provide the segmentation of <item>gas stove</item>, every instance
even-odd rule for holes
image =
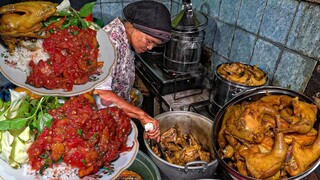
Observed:
[[[193,89],[202,89],[202,85],[204,78],[204,71],[201,71],[201,68],[192,72],[179,73],[172,71],[166,69],[163,65],[163,54],[154,54],[147,52],[140,54],[136,54],[136,58],[135,63],[136,71],[142,80],[157,93],[163,96],[164,95],[170,94],[186,90]]]

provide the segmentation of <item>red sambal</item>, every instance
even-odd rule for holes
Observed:
[[[90,76],[94,74],[98,74],[99,63],[97,62],[99,49],[98,48],[99,44],[96,38],[97,31],[88,28],[85,30],[75,26],[70,26],[63,30],[56,26],[49,26],[50,29],[47,31],[48,37],[44,40],[43,45],[44,51],[48,53],[50,57],[47,61],[41,60],[36,64],[31,60],[29,64],[32,70],[30,74],[27,78],[26,83],[38,88],[43,87],[49,89],[63,89],[66,91],[70,91],[73,89],[73,85],[79,85],[84,84],[90,81]]]
[[[126,142],[131,129],[130,119],[122,110],[116,107],[112,107],[98,110],[93,110],[91,105],[84,96],[79,96],[77,97],[73,97],[62,106],[49,112],[54,118],[54,120],[50,128],[45,128],[28,150],[29,160],[32,169],[39,170],[50,166],[54,163],[61,159],[67,164],[79,169],[78,176],[81,177],[98,172],[99,168],[103,166],[108,167],[112,161],[116,160],[121,152],[131,150],[132,147],[127,147]]]

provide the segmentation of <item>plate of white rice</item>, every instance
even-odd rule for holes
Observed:
[[[90,81],[83,85],[74,85],[73,90],[71,91],[66,91],[62,89],[56,89],[52,90],[44,88],[37,88],[25,83],[30,71],[29,63],[32,59],[36,63],[42,59],[45,60],[49,58],[48,54],[45,53],[42,49],[42,40],[38,40],[33,46],[41,47],[37,50],[32,52],[22,47],[17,47],[13,55],[10,55],[5,45],[0,43],[0,70],[3,75],[10,81],[14,84],[18,86],[23,87],[31,91],[36,94],[40,95],[57,96],[64,96],[68,97],[78,95],[93,90],[97,86],[107,79],[111,71],[112,66],[115,61],[115,49],[108,36],[103,29],[99,29],[96,37],[99,43],[99,51],[98,62],[103,62],[102,71],[100,75],[95,75],[94,81]]]
[[[65,164],[56,164],[53,168],[49,168],[44,171],[43,175],[39,175],[38,172],[32,170],[28,164],[24,164],[21,168],[15,169],[8,165],[5,161],[0,158],[0,179],[9,180],[21,180],[19,179],[28,180],[33,180],[38,179],[40,180],[45,179],[78,180],[77,172],[78,170],[69,166]],[[122,152],[117,160],[112,163],[114,167],[113,172],[107,173],[105,169],[101,168],[99,172],[94,175],[82,178],[82,180],[95,179],[107,180],[111,179],[115,179],[126,169],[133,163],[138,153],[139,149],[139,143],[137,139],[138,133],[137,127],[133,121],[131,121],[132,129],[128,137],[127,144],[128,147],[134,146],[130,151],[126,152]]]

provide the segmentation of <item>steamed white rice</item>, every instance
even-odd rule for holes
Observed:
[[[78,174],[78,170],[77,168],[73,168],[70,166],[64,163],[60,163],[56,164],[53,164],[53,166],[52,168],[48,168],[45,170],[44,171],[42,175],[39,174],[39,171],[32,170],[30,165],[28,164],[24,164],[22,168],[23,168],[23,175],[30,175],[36,177],[34,178],[47,179],[77,179],[79,178],[77,174]]]
[[[37,50],[31,51],[24,47],[20,46],[16,46],[16,47],[12,56],[8,53],[6,61],[11,67],[18,69],[24,72],[28,75],[30,74],[31,70],[30,66],[28,65],[30,61],[34,61],[36,65],[41,59],[45,61],[49,58],[49,54],[45,52],[44,52],[42,47],[43,41],[42,39],[38,39],[35,43],[29,41],[25,41],[24,44],[28,46],[30,46]]]

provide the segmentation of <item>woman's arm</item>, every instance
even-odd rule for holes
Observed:
[[[129,103],[125,100],[113,92],[109,90],[94,90],[93,94],[99,95],[101,99],[101,104],[106,105],[112,104],[113,103],[123,110],[129,117],[133,118],[138,119],[143,126],[148,123],[152,123],[153,125],[153,130],[147,131],[145,139],[149,139],[147,138],[156,139],[158,143],[160,140],[160,132],[159,125],[158,121],[153,118],[141,109]]]

